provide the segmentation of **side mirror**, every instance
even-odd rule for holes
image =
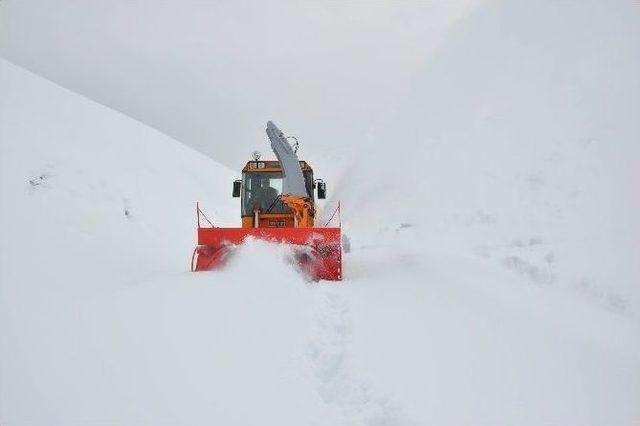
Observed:
[[[237,180],[233,182],[233,191],[232,196],[235,197],[240,197],[241,189],[242,182],[239,180]]]
[[[317,193],[318,199],[325,199],[326,197],[326,183],[320,180],[319,180],[317,184]]]

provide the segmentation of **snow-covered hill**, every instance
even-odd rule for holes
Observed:
[[[370,137],[351,145],[352,156],[340,155],[342,177],[335,196],[341,199],[353,232],[371,236],[371,230],[406,223],[415,224],[427,245],[451,246],[456,253],[474,251],[491,262],[503,265],[539,284],[545,283],[594,300],[609,309],[640,313],[640,227],[637,220],[640,209],[640,171],[634,159],[640,157],[640,120],[636,119],[640,108],[640,10],[623,3],[596,2],[577,5],[573,2],[536,3],[515,0],[495,2],[481,8],[455,29],[427,68],[414,79],[407,95],[390,105],[387,120],[375,124]]]
[[[229,187],[238,174],[148,127],[0,59],[0,422],[4,425],[183,424],[444,425],[631,425],[640,422],[640,326],[638,248],[637,140],[638,78],[631,16],[617,16],[618,8],[599,9],[599,2],[586,3],[577,16],[568,1],[538,8],[524,2],[495,2],[483,8],[451,34],[438,55],[397,102],[387,105],[386,120],[373,123],[367,136],[310,160],[319,176],[328,177],[330,200],[321,206],[328,217],[336,200],[342,199],[344,229],[351,238],[352,251],[345,254],[345,279],[342,284],[305,282],[286,262],[287,248],[254,242],[240,249],[226,271],[194,274],[187,271],[194,242],[195,200],[218,223],[237,224],[238,209]],[[321,152],[321,146],[308,147],[303,136],[302,152]],[[267,149],[266,137],[246,150]],[[211,140],[220,152],[231,141]]]
[[[246,246],[225,272],[192,274],[186,270],[193,241],[193,201],[201,199],[217,217],[232,221],[236,211],[227,194],[234,173],[150,129],[2,61],[1,147],[2,151],[0,301],[0,415],[4,425],[114,424],[427,424],[431,422],[465,424],[627,424],[638,418],[639,348],[633,318],[559,291],[514,257],[510,266],[529,276],[521,277],[472,253],[457,253],[425,240],[409,226],[375,230],[377,244],[354,243],[354,252],[346,256],[346,280],[342,285],[305,283],[283,260],[286,248],[257,243]],[[536,241],[515,241],[511,250],[534,251]]]

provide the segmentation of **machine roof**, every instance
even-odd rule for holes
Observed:
[[[282,169],[279,162],[276,160],[267,160],[265,161],[260,160],[256,161],[248,161],[242,171],[242,172],[246,172],[277,171],[281,171]],[[311,171],[312,169],[310,165],[305,161],[299,161],[302,171]]]

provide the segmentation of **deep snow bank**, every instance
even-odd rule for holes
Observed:
[[[640,227],[637,220],[640,209],[640,170],[635,159],[640,157],[640,121],[636,117],[640,107],[640,35],[637,7],[627,2],[557,2],[541,4],[524,1],[496,1],[481,8],[454,29],[428,66],[415,78],[407,95],[390,105],[386,121],[373,124],[370,135],[349,147],[355,152],[351,164],[341,164],[336,175],[343,178],[329,186],[336,198],[342,198],[345,221],[356,243],[366,244],[386,229],[392,231],[403,224],[414,226],[406,232],[422,233],[425,245],[460,253],[474,253],[533,284],[559,288],[579,297],[586,297],[608,309],[627,312],[637,319],[640,312]],[[348,163],[343,153],[334,161]]]

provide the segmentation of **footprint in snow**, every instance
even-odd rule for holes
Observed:
[[[356,373],[349,351],[352,338],[352,329],[349,304],[334,288],[319,288],[312,328],[312,338],[307,349],[307,358],[316,381],[316,389],[325,403],[337,406],[349,424],[376,425],[412,425],[404,416],[399,406],[388,397],[379,393]]]
[[[28,180],[28,182],[32,189],[36,189],[40,187],[46,186],[47,181],[50,176],[46,173],[43,173]]]

